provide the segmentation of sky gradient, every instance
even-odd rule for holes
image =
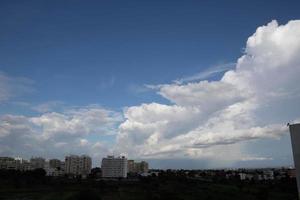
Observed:
[[[63,158],[67,154],[89,154],[94,158],[94,165],[99,165],[100,159],[108,154],[124,154],[131,158],[148,160],[153,168],[209,168],[287,166],[293,164],[290,141],[285,123],[300,121],[300,89],[299,85],[300,63],[300,24],[299,1],[229,1],[25,1],[0,1],[0,155],[29,157],[38,156]]]

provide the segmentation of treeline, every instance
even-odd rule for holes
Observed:
[[[0,185],[2,188],[11,187],[16,188],[32,186],[43,184],[47,183],[46,171],[43,169],[37,169],[28,171],[12,170],[2,170],[4,169],[0,170]]]
[[[138,200],[149,199],[160,200],[164,199],[181,200],[199,199],[206,200],[264,200],[297,200],[297,193],[296,180],[288,178],[279,180],[261,181],[256,181],[252,180],[246,181],[241,181],[237,178],[227,179],[220,176],[216,176],[199,179],[195,177],[192,170],[190,173],[183,170],[173,171],[172,170],[160,171],[158,176],[154,175],[149,177],[140,177],[133,179],[124,179],[107,181],[99,180],[92,174],[87,179],[62,177],[48,177],[43,169],[37,169],[30,171],[0,170],[0,200],[5,199],[29,199],[33,200],[44,199],[44,200],[51,199],[73,200],[80,199],[109,199],[111,200],[116,199],[121,200],[125,199]]]

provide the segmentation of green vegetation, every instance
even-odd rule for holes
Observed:
[[[19,200],[74,200],[80,199],[91,200],[95,199],[110,200],[120,199],[125,200],[155,199],[188,200],[241,200],[297,200],[297,191],[295,179],[285,179],[278,181],[258,182],[220,179],[208,180],[202,180],[194,179],[183,176],[175,176],[171,174],[163,174],[158,177],[152,177],[128,180],[102,181],[97,181],[94,179],[69,179],[64,177],[60,178],[54,178],[46,177],[40,172],[35,171],[30,174],[19,174],[18,175],[0,173],[0,199]]]

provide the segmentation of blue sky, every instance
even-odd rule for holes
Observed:
[[[7,94],[0,103],[3,124],[8,114],[30,118],[41,118],[50,113],[65,114],[69,120],[76,118],[69,110],[91,109],[103,109],[107,115],[115,119],[113,125],[105,123],[103,132],[115,132],[110,134],[97,134],[98,127],[93,128],[84,135],[64,138],[61,142],[58,138],[46,138],[57,144],[85,139],[92,144],[103,143],[103,152],[111,153],[112,146],[122,140],[120,134],[132,134],[119,127],[120,124],[133,121],[125,109],[134,106],[139,109],[142,104],[150,105],[154,102],[166,106],[183,105],[163,91],[162,84],[173,86],[175,80],[188,79],[181,85],[185,86],[189,83],[197,83],[204,80],[210,81],[219,81],[225,72],[236,68],[237,59],[244,55],[247,40],[258,28],[276,19],[279,26],[300,18],[299,1],[231,1],[23,1],[0,1],[0,71],[4,77],[1,86]],[[261,122],[254,121],[250,126],[263,126],[288,120],[293,121],[299,117],[299,110],[289,108],[281,119],[276,118],[282,111],[275,112],[271,117],[263,111],[269,108],[252,111],[258,114],[253,119],[263,116]],[[284,155],[288,161],[284,161],[280,158],[265,159],[264,164],[288,165],[292,163],[289,148],[289,141],[284,134],[283,143]],[[7,145],[1,154],[17,154],[12,145]],[[47,132],[44,121],[36,124],[41,133]],[[265,148],[265,156],[255,152],[256,160],[271,156]],[[62,156],[61,154],[49,153],[49,150],[38,152],[45,156]],[[184,123],[178,129],[190,130],[184,127],[192,124],[195,129],[200,124]],[[147,158],[146,154],[127,153],[136,158]],[[264,149],[262,144],[253,144],[249,149]],[[39,154],[32,147],[24,156]],[[212,69],[219,71],[210,76],[201,76]],[[275,147],[276,140],[267,139],[271,147]],[[296,104],[297,98],[289,98],[292,107]],[[174,156],[174,160],[181,160],[182,156]],[[147,159],[164,159],[160,156],[153,157]],[[37,110],[46,104],[48,109]],[[283,99],[275,100],[283,106]],[[68,132],[58,129],[57,134]],[[223,163],[214,165],[222,167],[227,165]],[[73,153],[72,149],[63,153]],[[121,153],[128,152],[122,148]],[[224,66],[226,70],[218,70]],[[197,75],[203,77],[197,79]],[[263,143],[259,139],[257,143]],[[89,149],[87,153],[93,152]]]
[[[265,24],[276,18],[280,23],[285,23],[289,20],[299,18],[299,1],[259,1],[255,2],[227,1],[90,1],[25,1],[1,1],[1,35],[0,40],[1,70],[13,76],[23,76],[34,80],[37,92],[33,95],[28,96],[26,100],[37,103],[52,100],[64,101],[70,104],[79,105],[94,103],[100,104],[118,109],[120,107],[158,100],[156,95],[132,94],[131,87],[147,84],[159,84],[169,82],[180,77],[192,75],[218,64],[233,62],[239,57],[243,51],[245,39],[251,35],[258,26]]]

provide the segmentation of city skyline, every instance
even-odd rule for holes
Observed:
[[[98,172],[99,176],[101,172],[101,178],[127,178],[127,175],[132,176],[150,176],[149,171],[149,164],[145,161],[141,161],[129,160],[124,156],[114,157],[116,156],[111,156],[103,157],[101,162],[101,166],[92,165],[93,162],[91,157],[87,155],[66,155],[63,161],[56,158],[46,159],[42,157],[31,157],[29,161],[20,157],[16,158],[4,156],[0,157],[0,168],[1,172],[9,173],[10,172],[19,172],[27,173],[25,172],[44,171],[46,175],[52,177],[65,177],[74,178],[78,177],[83,178],[87,178],[92,176],[93,172]]]
[[[0,111],[0,156],[20,156],[28,159],[32,156],[61,159],[70,154],[88,154],[100,167],[100,159],[110,155],[124,155],[135,160],[145,160],[154,168],[202,169],[207,168],[243,168],[293,166],[293,161],[290,138],[287,123],[300,123],[300,77],[300,26],[299,1],[279,2],[270,1],[242,2],[235,1],[221,2],[212,1],[208,2],[153,1],[149,2],[134,1],[113,3],[100,1],[77,2],[71,3],[58,1],[44,2],[33,1],[19,2],[1,1],[0,6]]]

